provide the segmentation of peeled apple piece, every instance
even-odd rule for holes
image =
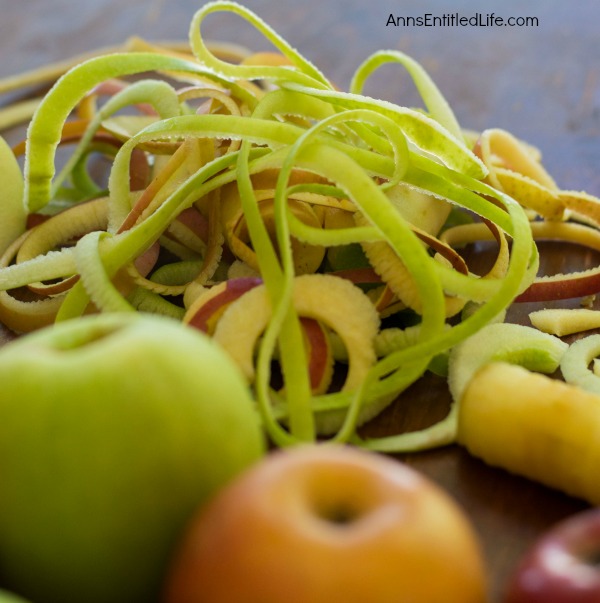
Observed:
[[[519,366],[497,362],[481,367],[467,386],[459,403],[458,440],[472,454],[488,463],[583,499],[595,505],[600,504],[600,481],[597,476],[600,463],[600,396],[547,376],[531,372]]]
[[[0,570],[2,586],[39,603],[150,603],[158,601],[159,589],[173,546],[192,512],[234,476],[263,456],[264,446],[262,430],[248,390],[237,367],[208,337],[171,319],[132,314],[95,315],[58,324],[9,343],[0,350],[0,479]]]

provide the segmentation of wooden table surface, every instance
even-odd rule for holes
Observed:
[[[488,2],[479,10],[484,21],[494,8],[496,17],[535,17],[537,27],[468,26],[464,27],[396,27],[388,24],[389,18],[457,13],[470,18],[476,13],[470,0],[443,1],[339,0],[252,0],[245,2],[343,88],[347,86],[354,69],[373,51],[388,48],[406,51],[426,67],[454,109],[463,127],[478,130],[488,127],[503,127],[541,148],[545,165],[561,187],[600,194],[600,68],[597,25],[600,18],[600,4],[594,0],[544,0]],[[24,2],[4,2],[0,24],[0,78],[87,50],[122,42],[133,33],[152,40],[186,38],[190,18],[201,4],[196,0],[28,0]],[[538,535],[558,520],[587,506],[582,502],[482,464],[455,446],[402,458],[449,490],[468,512],[481,538],[491,573],[492,602],[500,602],[506,580],[520,556]],[[381,417],[373,429],[412,428],[429,422],[444,412],[449,398],[443,379],[417,384],[402,396],[406,403],[396,405]],[[373,81],[370,94],[411,106],[420,103],[410,81],[400,68],[386,68]],[[266,49],[260,37],[234,17],[211,19],[211,38],[242,43],[256,49]],[[598,257],[550,247],[542,249],[543,264],[549,271],[593,264]],[[514,306],[509,319],[527,324],[528,306]],[[6,135],[12,142],[21,135],[13,130]]]

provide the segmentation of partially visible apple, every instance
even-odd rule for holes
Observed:
[[[30,603],[22,598],[7,591],[0,589],[0,603]]]
[[[243,469],[261,458],[265,446],[258,416],[243,378],[233,363],[208,337],[171,319],[132,314],[96,315],[61,323],[7,344],[0,352],[0,579],[2,586],[38,603],[150,603],[158,600],[161,584],[174,546],[194,510]]]
[[[486,578],[482,556],[474,531],[461,509],[446,493],[423,476],[397,460],[360,449],[329,444],[314,444],[275,452],[236,478],[199,511],[185,532],[165,585],[165,603],[483,603],[486,599]]]
[[[517,567],[510,581],[505,602],[510,603],[598,603],[600,599],[600,508],[594,508],[576,514],[560,522],[539,539],[526,554]]]

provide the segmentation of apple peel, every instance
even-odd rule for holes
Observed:
[[[300,316],[313,318],[325,324],[341,338],[348,352],[349,369],[342,390],[353,390],[359,386],[376,359],[373,343],[379,327],[379,318],[372,304],[362,292],[348,281],[325,275],[303,275],[294,279],[293,306]],[[265,287],[257,286],[243,295],[226,310],[216,326],[214,338],[232,357],[250,382],[254,379],[255,372],[253,358],[253,353],[260,335],[267,325],[271,311]]]
[[[531,146],[518,139],[508,131],[498,128],[485,129],[479,136],[475,148],[475,153],[480,157],[489,170],[488,178],[493,186],[501,189],[501,183],[495,179],[495,167],[501,166],[523,176],[549,190],[558,190],[557,186],[550,174],[546,171],[541,163],[541,157],[538,150],[533,150]]]
[[[0,291],[0,320],[7,327],[18,334],[30,332],[51,325],[54,321],[64,299],[64,294],[33,300],[23,300],[13,296],[7,291]],[[7,267],[13,260],[23,240],[28,236],[27,232],[17,238],[0,258],[0,267]]]
[[[479,368],[488,363],[500,361],[519,365],[536,372],[552,373],[557,370],[564,355],[569,346],[557,337],[539,331],[527,326],[508,323],[494,323],[486,326],[451,350],[449,360],[449,388],[455,403],[459,403],[463,396],[465,389]]]
[[[589,369],[590,364],[600,353],[600,335],[595,334],[580,339],[572,343],[562,359],[560,367],[565,380],[569,383],[576,385],[595,394],[600,395],[600,377],[593,371]]]
[[[228,306],[251,289],[262,284],[262,279],[255,277],[229,279],[206,290],[196,298],[187,310],[183,320],[187,324],[204,332],[213,335],[218,322]]]
[[[512,178],[511,168],[540,187],[554,190],[532,150],[504,134],[485,132],[480,140],[492,150],[481,156],[457,122],[452,110],[423,67],[400,52],[376,52],[357,69],[348,93],[335,88],[323,74],[251,11],[232,2],[213,2],[198,10],[191,21],[187,52],[132,39],[127,52],[95,57],[67,71],[40,103],[30,125],[25,155],[24,196],[29,212],[52,214],[46,232],[80,211],[77,200],[106,195],[90,177],[86,158],[97,150],[111,163],[104,221],[72,234],[75,239],[44,246],[34,235],[18,261],[0,268],[0,289],[13,292],[21,286],[48,287],[39,292],[61,302],[57,322],[93,311],[148,311],[186,319],[228,283],[241,265],[262,281],[261,330],[239,311],[238,330],[228,339],[231,350],[246,341],[245,361],[255,373],[251,384],[267,430],[276,446],[312,440],[325,423],[343,425],[335,439],[395,450],[426,446],[419,435],[363,442],[356,438],[356,425],[377,413],[452,348],[498,317],[535,280],[538,258],[526,209],[503,190],[494,188],[483,178]],[[495,265],[483,278],[470,272],[460,253],[438,235],[453,205],[486,221],[500,248]],[[231,61],[204,39],[205,18],[216,12],[232,13],[252,25],[282,55],[235,53]],[[392,62],[408,70],[427,110],[412,109],[366,96],[361,91],[372,72]],[[332,336],[351,340],[345,352],[350,358],[348,377],[340,391],[330,391],[328,369],[315,381],[311,364],[322,350],[328,367]],[[379,354],[374,349],[381,317],[392,316],[409,304],[420,327]],[[327,263],[341,245],[385,245],[390,255],[386,270],[362,253],[341,272]],[[315,274],[309,321],[295,305],[302,273]],[[56,148],[64,141],[78,142],[64,171],[55,176]],[[285,399],[271,389],[270,364],[275,357],[281,364]],[[160,251],[158,270],[143,271],[137,264],[148,250]],[[215,336],[237,305],[258,295],[252,290],[230,305],[216,325]],[[150,71],[171,83],[148,79],[129,84],[126,78]],[[326,273],[331,269],[371,291],[374,303],[351,282]],[[396,266],[402,266],[410,294],[396,283]],[[314,347],[303,345],[308,324],[316,338]],[[326,290],[334,282],[334,308],[316,308],[330,303]],[[523,157],[509,165],[506,149],[517,150]],[[346,333],[355,328],[368,343],[359,344]],[[117,115],[122,107],[132,107],[143,115]]]
[[[108,210],[106,198],[98,198],[85,203],[75,205],[51,217],[29,231],[28,235],[23,241],[16,255],[16,263],[22,263],[44,255],[54,249],[69,244],[88,233],[105,229],[108,221]],[[48,295],[54,295],[68,290],[78,277],[72,276],[58,283],[47,284],[41,283],[29,283],[28,288],[36,293]]]

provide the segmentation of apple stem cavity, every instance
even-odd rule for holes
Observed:
[[[316,516],[321,519],[332,525],[341,527],[350,525],[359,520],[363,513],[357,509],[352,504],[342,501],[326,505],[323,504],[316,509]]]

